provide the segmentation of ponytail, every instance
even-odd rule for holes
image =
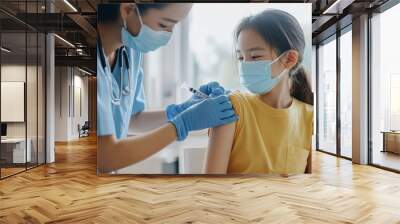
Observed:
[[[291,88],[290,90],[291,96],[305,103],[312,105],[314,100],[313,93],[311,89],[311,87],[307,79],[308,75],[303,66],[300,64],[294,69],[292,69],[289,76],[292,82],[291,84]]]

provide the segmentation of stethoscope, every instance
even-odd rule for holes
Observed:
[[[108,73],[106,76],[108,79],[109,87],[111,91],[111,102],[116,105],[120,105],[120,100],[121,102],[122,95],[127,96],[131,95],[133,91],[132,90],[132,70],[129,64],[129,59],[126,47],[124,46],[121,47],[117,50],[116,55],[119,62],[120,70],[121,68],[120,79],[120,85],[119,94],[118,96],[114,96],[112,89],[112,75],[111,68],[108,62],[105,57],[104,49],[102,47],[100,38],[98,35],[98,49],[100,52],[100,58],[101,64],[105,72]],[[127,77],[128,75],[128,85],[124,86],[123,87],[125,77],[124,72],[124,66],[126,65],[128,72]]]

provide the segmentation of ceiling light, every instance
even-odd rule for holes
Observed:
[[[82,69],[78,67],[78,71],[79,70],[84,73],[90,76],[93,75],[87,71]]]
[[[63,0],[65,4],[67,4],[74,12],[78,12],[78,10],[67,0]]]
[[[326,15],[329,14],[342,14],[344,10],[345,9],[355,2],[357,0],[336,0],[325,10],[324,11],[322,14]]]
[[[0,47],[1,51],[3,51],[7,53],[10,53],[12,51],[4,47],[1,47],[1,49]]]
[[[336,9],[334,8],[337,7],[337,3],[338,5],[341,0],[336,0],[335,2],[326,9],[324,11],[322,14],[325,14],[332,13],[332,11],[331,13],[332,9]],[[336,12],[338,10],[333,10]]]
[[[73,48],[75,48],[75,45],[74,45],[70,42],[60,36],[56,34],[53,35],[62,41],[66,44]]]

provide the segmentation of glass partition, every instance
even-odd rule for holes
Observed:
[[[2,134],[1,145],[2,171],[2,178],[26,170],[26,162],[30,162],[31,151],[26,149],[27,144],[26,137],[27,130],[26,119],[26,80],[27,70],[26,59],[27,61],[26,35],[25,31],[20,33],[2,33],[1,38],[2,53],[1,60],[1,107],[0,105],[1,113]]]
[[[44,1],[7,1],[0,3],[5,7],[16,11],[12,14],[5,14],[0,11],[0,45],[1,49],[0,64],[0,82],[1,102],[0,109],[1,133],[0,156],[0,179],[4,178],[37,166],[37,165],[45,163],[45,62],[46,57],[45,46],[45,35],[39,31],[23,22],[19,21],[16,17],[23,18],[25,12],[32,13],[43,11]]]

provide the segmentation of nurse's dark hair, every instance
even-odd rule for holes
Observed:
[[[283,11],[274,9],[268,9],[256,15],[247,17],[241,21],[235,31],[235,40],[237,41],[241,31],[248,29],[255,30],[264,40],[268,44],[276,51],[277,55],[280,55],[289,50],[296,50],[298,53],[298,63],[290,70],[289,75],[292,81],[292,84],[290,92],[293,97],[307,104],[313,105],[313,92],[311,91],[311,87],[307,79],[307,74],[302,64],[305,45],[305,40],[304,33],[299,23],[295,17]]]
[[[107,4],[99,4],[98,6],[97,15],[97,19],[98,23],[114,23],[119,21],[120,19],[120,3],[111,3]],[[145,14],[149,9],[162,9],[166,7],[172,3],[138,3],[137,5],[138,9],[141,14]]]

